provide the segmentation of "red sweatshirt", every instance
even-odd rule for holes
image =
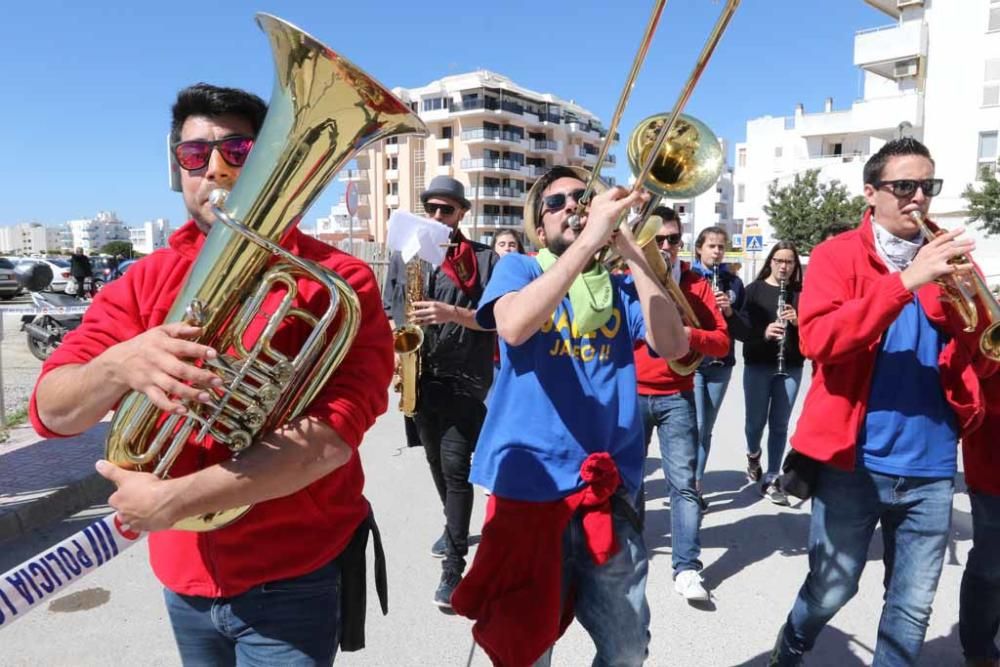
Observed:
[[[997,442],[1000,438],[1000,372],[996,372],[998,366],[994,363],[989,371],[991,375],[982,379],[981,384],[986,402],[986,414],[980,427],[963,438],[962,444],[963,460],[966,483],[971,491],[993,495],[1000,495],[1000,447]]]
[[[700,327],[691,329],[690,346],[692,350],[710,356],[722,358],[728,354],[731,343],[725,318],[716,305],[710,282],[689,269],[687,263],[682,263],[681,290],[687,299],[699,321]],[[665,360],[650,356],[647,346],[642,345],[637,348],[635,355],[638,390],[639,395],[664,395],[693,390],[694,374],[683,376],[672,371]]]
[[[224,529],[202,533],[168,530],[150,534],[150,560],[155,573],[166,588],[181,594],[215,597],[235,596],[260,583],[303,575],[332,560],[342,551],[369,510],[363,494],[364,475],[358,455],[342,467],[291,495],[257,504],[244,516]],[[393,363],[391,334],[373,273],[365,263],[295,230],[282,245],[296,255],[314,261],[340,274],[358,294],[362,312],[359,332],[345,359],[304,414],[328,422],[345,442],[356,448],[376,417],[386,410]],[[43,366],[41,377],[59,365],[87,363],[108,348],[163,323],[205,238],[191,221],[170,236],[170,247],[154,252],[100,292],[88,310],[80,327],[71,333]],[[188,443],[170,472],[175,477],[230,458],[229,450],[208,438],[200,444]],[[271,344],[280,351],[295,353],[306,337],[299,322],[281,326]],[[325,308],[325,296],[314,283],[299,279],[295,307],[310,310]],[[30,418],[37,432],[44,437],[61,437],[41,423],[34,395],[30,405]],[[261,316],[256,318],[247,339],[254,340],[265,325]],[[272,294],[264,304],[263,311],[272,312],[280,295]]]
[[[805,356],[814,361],[814,374],[791,444],[797,451],[845,470],[852,470],[855,464],[857,436],[866,414],[869,391],[879,346],[883,335],[914,295],[903,287],[899,272],[891,273],[876,252],[870,213],[866,213],[860,226],[820,244],[812,251],[799,306],[800,346]],[[965,434],[977,427],[984,414],[984,401],[973,367],[978,334],[965,334],[960,319],[952,307],[943,305],[941,288],[932,283],[918,289],[917,298],[932,325],[952,337],[939,356],[940,381],[946,399],[954,411],[960,431]]]

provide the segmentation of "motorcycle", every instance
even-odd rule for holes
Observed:
[[[45,264],[32,264],[21,269],[18,276],[25,288],[29,290],[32,301],[36,309],[44,312],[24,314],[21,319],[21,328],[26,334],[29,350],[38,360],[45,361],[62,341],[65,334],[79,326],[83,316],[83,312],[58,312],[62,310],[80,310],[81,303],[79,299],[64,294],[41,291],[52,281],[52,270]]]

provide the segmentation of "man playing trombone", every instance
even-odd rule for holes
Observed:
[[[634,348],[644,341],[660,356],[671,359],[687,353],[688,344],[678,310],[652,272],[627,228],[611,240],[620,216],[647,197],[615,187],[592,198],[579,230],[570,226],[591,175],[581,168],[554,167],[533,186],[527,198],[525,232],[541,249],[537,258],[510,253],[499,261],[476,316],[483,327],[496,329],[500,339],[501,363],[490,408],[477,447],[471,479],[492,492],[481,544],[471,569],[452,597],[456,612],[480,620],[472,630],[478,643],[503,664],[528,664],[542,656],[576,615],[597,646],[596,664],[639,665],[645,658],[648,642],[649,611],[645,596],[647,556],[635,507],[643,471],[645,449],[641,416],[637,410]],[[611,241],[632,272],[630,277],[610,274],[594,256]]]
[[[958,437],[976,426],[983,417],[982,395],[973,369],[975,338],[965,333],[956,309],[942,302],[942,288],[936,283],[972,268],[964,259],[974,243],[959,239],[960,229],[923,239],[921,221],[941,185],[927,147],[910,137],[886,143],[864,166],[864,192],[869,206],[859,227],[819,244],[812,253],[799,311],[800,341],[805,356],[815,361],[813,378],[791,445],[796,451],[819,462],[814,484],[809,550],[810,571],[777,638],[771,665],[799,665],[826,623],[856,592],[876,525],[881,524],[885,553],[884,599],[873,665],[913,665],[917,660],[925,634],[948,540]]]

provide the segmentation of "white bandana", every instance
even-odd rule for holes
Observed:
[[[672,276],[676,284],[680,286],[681,274],[681,264],[679,259],[675,261],[671,267]]]
[[[900,272],[907,268],[923,244],[923,240],[918,236],[916,241],[907,240],[894,235],[877,223],[873,216],[872,224],[877,252],[891,272]]]

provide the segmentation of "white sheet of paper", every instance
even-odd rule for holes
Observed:
[[[415,255],[436,267],[444,261],[447,251],[447,246],[452,230],[448,226],[430,219],[418,216],[406,211],[396,210],[388,220],[388,230],[387,245],[390,250],[400,252],[404,262],[410,261]]]

